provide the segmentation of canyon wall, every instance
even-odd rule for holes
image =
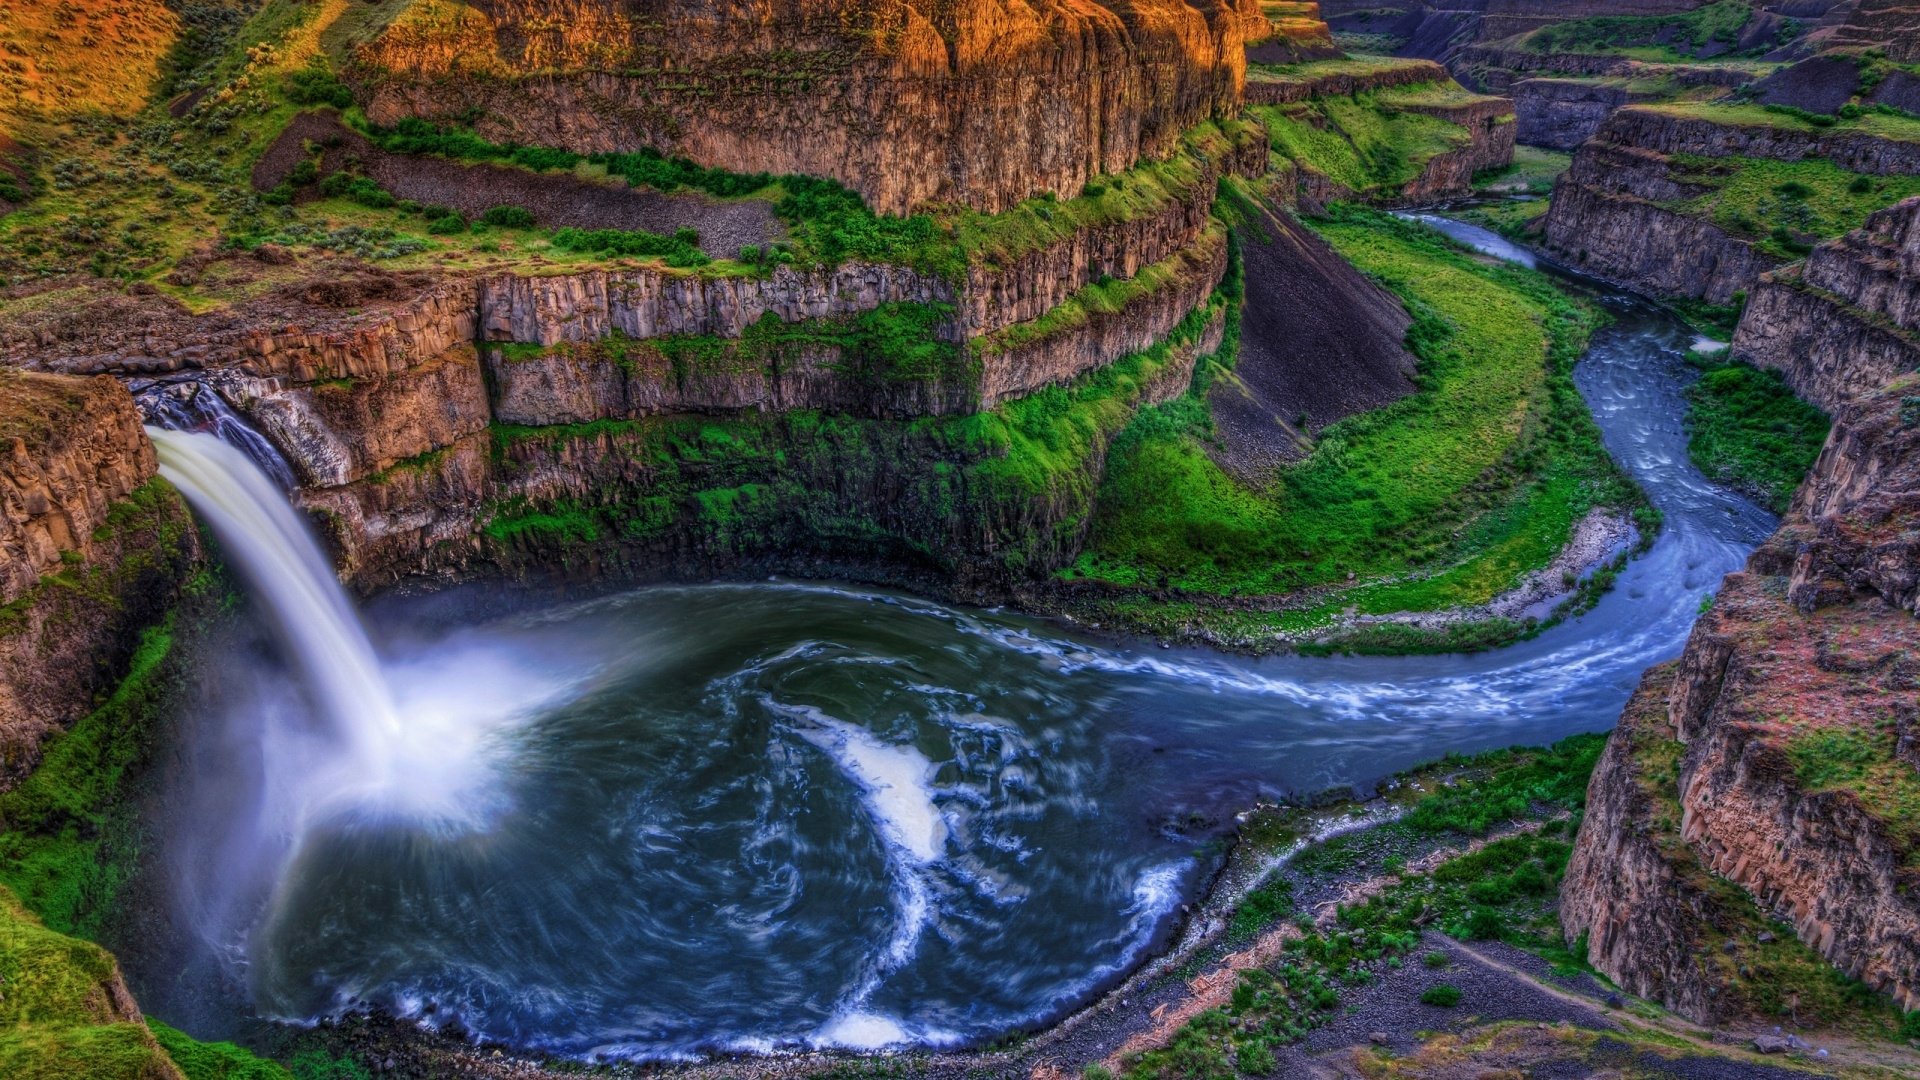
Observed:
[[[0,788],[11,785],[38,760],[40,743],[94,706],[94,693],[119,675],[144,628],[163,615],[197,553],[193,528],[177,498],[155,479],[156,462],[132,399],[118,382],[109,378],[82,379],[0,369]]]
[[[1562,897],[1562,923],[1570,939],[1587,937],[1590,961],[1620,984],[1703,1022],[1786,1012],[1813,982],[1789,979],[1780,936],[1914,1010],[1920,1003],[1920,823],[1912,815],[1920,787],[1920,478],[1920,375],[1884,365],[1885,341],[1866,332],[1877,317],[1889,334],[1895,317],[1911,318],[1916,277],[1910,244],[1920,201],[1912,199],[1808,260],[1819,287],[1771,280],[1743,319],[1740,337],[1748,356],[1778,362],[1803,393],[1835,412],[1831,434],[1779,531],[1752,555],[1745,570],[1728,576],[1675,667],[1650,671],[1591,783],[1589,806]],[[1779,337],[1789,342],[1774,352],[1753,352]]]
[[[1574,150],[1593,136],[1613,113],[1625,105],[1651,99],[1653,95],[1633,92],[1626,83],[1544,78],[1525,78],[1511,84],[1517,127],[1515,140],[1521,144],[1561,150]]]
[[[1766,275],[1752,293],[1733,340],[1733,354],[1758,366],[1779,370],[1798,395],[1832,413],[1850,400],[1874,391],[1902,373],[1920,368],[1920,197],[1872,214],[1864,228],[1815,249],[1802,264]]]
[[[1686,174],[1675,159],[1760,158],[1787,161],[1819,158],[1866,176],[1920,172],[1920,143],[1901,142],[1859,130],[1811,129],[1726,118],[1727,114],[1700,116],[1653,107],[1619,109],[1575,154],[1571,168],[1557,182],[1543,229],[1547,246],[1574,268],[1651,293],[1726,304],[1785,261],[1756,246],[1756,237],[1735,235],[1683,203],[1714,190]]]
[[[473,118],[480,133],[496,141],[565,147],[585,152],[652,148],[740,172],[800,173],[838,178],[883,212],[902,213],[928,202],[953,202],[995,212],[1043,191],[1074,195],[1090,180],[1172,152],[1183,132],[1205,119],[1228,116],[1239,104],[1247,43],[1270,29],[1253,0],[1145,0],[1121,4],[931,4],[904,0],[853,7],[817,0],[723,1],[694,8],[657,7],[644,13],[606,0],[481,0],[459,5],[417,0],[357,52],[353,73],[370,120],[386,125],[409,116],[440,120]]]

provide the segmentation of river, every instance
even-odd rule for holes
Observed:
[[[1690,331],[1654,304],[1601,290],[1613,318],[1574,371],[1612,452],[1665,514],[1665,530],[1593,610],[1519,645],[1479,655],[1262,659],[1080,639],[1058,624],[1004,613],[957,609],[885,591],[796,582],[651,588],[461,627],[407,615],[402,602],[376,623],[394,702],[415,740],[411,784],[463,809],[458,815],[403,813],[376,805],[316,817],[277,801],[270,778],[299,774],[301,743],[259,739],[260,717],[299,717],[303,698],[268,664],[234,663],[209,684],[202,723],[214,734],[173,775],[169,889],[192,956],[162,972],[128,964],[144,1002],[204,1035],[230,1034],[238,1014],[205,1007],[223,994],[261,1016],[298,1022],[370,1006],[526,1047],[585,1057],[663,1059],[719,1051],[976,1043],[1062,1015],[1111,982],[1161,943],[1215,859],[1222,827],[1253,801],[1370,783],[1446,753],[1543,742],[1611,727],[1644,667],[1678,654],[1703,599],[1774,525],[1766,511],[1703,478],[1688,462],[1682,423]],[[1456,239],[1502,257],[1531,259],[1484,229],[1436,219]]]

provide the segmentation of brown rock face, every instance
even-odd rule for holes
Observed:
[[[1920,197],[1873,214],[1864,228],[1817,248],[1797,271],[1791,268],[1769,274],[1753,291],[1732,343],[1735,354],[1759,366],[1779,370],[1799,395],[1831,412],[1851,400],[1878,389],[1899,374],[1920,368]]]
[[[1791,160],[1819,152],[1821,136],[1786,137],[1774,130],[1718,125],[1641,108],[1627,108],[1616,111],[1576,153],[1568,171],[1557,181],[1543,230],[1547,246],[1577,269],[1648,292],[1728,303],[1736,292],[1751,289],[1763,273],[1781,262],[1755,249],[1748,241],[1724,232],[1709,221],[1661,206],[1699,194],[1704,190],[1674,179],[1671,155],[1782,157]],[[1884,140],[1870,140],[1871,148],[1850,137],[1854,169],[1876,162],[1889,167],[1907,152]]]
[[[480,0],[462,7],[418,2],[358,53],[358,74],[370,118],[385,124],[410,115],[444,120],[478,113],[480,132],[500,140],[596,151],[650,147],[735,171],[801,173],[839,178],[882,211],[900,213],[934,200],[998,211],[1040,191],[1074,194],[1090,179],[1171,152],[1183,130],[1238,106],[1247,40],[1265,33],[1266,23],[1250,0],[1130,0],[1124,3],[886,2],[851,7],[818,0],[724,0],[696,7],[665,3],[617,4],[606,0]]]
[[[130,396],[114,379],[39,375],[0,369],[0,789],[9,786],[37,762],[40,742],[93,707],[93,694],[119,675],[141,631],[166,611],[198,552],[187,514],[171,491],[154,479],[155,459]]]
[[[126,391],[115,380],[66,378],[0,370],[0,490],[0,605],[19,599],[46,575],[59,569],[67,552],[83,560],[92,555],[95,531],[105,524],[112,506],[154,475],[156,467],[152,448],[142,432],[140,415]]]
[[[1688,960],[1729,930],[1730,913],[1748,898],[1789,925],[1801,944],[1912,1010],[1920,1000],[1920,839],[1908,801],[1920,790],[1920,766],[1912,749],[1920,711],[1920,427],[1911,404],[1920,383],[1905,375],[1881,392],[1841,408],[1824,452],[1780,531],[1724,583],[1711,612],[1697,625],[1677,669],[1650,673],[1596,773],[1562,900],[1562,922],[1570,938],[1587,934],[1592,962],[1624,984],[1700,1021],[1738,1016],[1751,996],[1732,969]]]

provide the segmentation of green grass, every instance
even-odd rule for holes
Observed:
[[[1711,43],[1734,44],[1754,11],[1744,0],[1719,0],[1689,12],[1666,15],[1638,16],[1601,16],[1564,22],[1527,33],[1518,39],[1519,48],[1542,53],[1624,53],[1641,59],[1677,61],[1691,59],[1696,51]]]
[[[1346,211],[1315,226],[1342,254],[1398,292],[1419,315],[1408,341],[1422,362],[1418,392],[1396,404],[1329,426],[1306,461],[1287,467],[1268,489],[1247,487],[1225,473],[1205,452],[1210,424],[1198,393],[1142,414],[1114,444],[1086,550],[1068,576],[1123,586],[1162,586],[1211,595],[1273,595],[1360,578],[1339,603],[1371,613],[1434,609],[1485,602],[1558,553],[1579,517],[1594,505],[1635,505],[1639,497],[1608,459],[1568,373],[1593,319],[1534,273],[1470,259],[1431,231],[1371,212]]]
[[[1756,241],[1756,247],[1782,259],[1803,257],[1813,245],[1861,227],[1869,214],[1920,192],[1920,176],[1872,176],[1851,172],[1823,159],[1784,161],[1763,158],[1674,155],[1672,175],[1678,183],[1708,187],[1707,192],[1668,204],[1670,209],[1707,218],[1724,231]]]
[[[12,1080],[158,1080],[167,1074],[167,1057],[142,1024],[117,1017],[105,986],[119,977],[113,958],[104,949],[44,927],[7,888],[0,887],[0,1004],[0,1074]]]
[[[1789,109],[1752,104],[1709,102],[1671,102],[1630,106],[1672,116],[1724,124],[1768,127],[1811,134],[1830,133],[1859,133],[1901,142],[1920,142],[1920,118],[1876,110],[1863,112],[1856,117],[1836,118]]]
[[[1356,194],[1392,196],[1421,173],[1428,159],[1467,144],[1472,136],[1465,128],[1442,119],[1389,104],[1389,90],[1352,95],[1323,97],[1294,105],[1252,107],[1249,112],[1267,126],[1273,151],[1302,169],[1322,176]]]
[[[1783,514],[1826,439],[1830,421],[1821,411],[1797,398],[1778,374],[1740,363],[1708,369],[1686,392],[1689,455],[1700,470],[1710,478],[1748,493],[1775,512]]]
[[[257,1056],[244,1048],[230,1042],[201,1042],[157,1020],[149,1018],[148,1026],[169,1057],[188,1080],[296,1080],[294,1074],[280,1064]]]
[[[1410,61],[1390,56],[1350,55],[1341,57],[1286,64],[1272,64],[1250,63],[1248,67],[1248,79],[1260,81],[1304,83],[1331,76],[1365,77],[1410,66]]]
[[[1883,827],[1909,866],[1920,863],[1920,779],[1913,767],[1896,756],[1897,733],[1891,719],[1875,730],[1816,730],[1794,736],[1787,745],[1787,754],[1802,789],[1809,794],[1847,791],[1857,796],[1860,806]]]

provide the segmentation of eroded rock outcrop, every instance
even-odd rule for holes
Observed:
[[[1622,984],[1702,1021],[1755,1013],[1768,992],[1766,966],[1740,959],[1777,934],[1744,906],[1751,902],[1826,961],[1912,1009],[1920,1004],[1920,826],[1912,816],[1920,777],[1920,462],[1920,376],[1908,371],[1863,394],[1861,384],[1888,377],[1870,322],[1912,317],[1915,275],[1910,250],[1916,203],[1877,214],[1870,227],[1826,248],[1807,267],[1821,287],[1771,280],[1741,326],[1748,352],[1782,336],[1779,350],[1758,355],[1779,362],[1803,393],[1836,412],[1830,436],[1781,529],[1726,581],[1674,669],[1650,672],[1597,771],[1562,902],[1562,923],[1571,939],[1586,934],[1593,963]],[[1720,939],[1734,963],[1696,963],[1683,958]]]
[[[1920,144],[1881,137],[1860,129],[1801,128],[1742,119],[1726,112],[1635,106],[1618,110],[1575,155],[1570,169],[1558,180],[1544,226],[1545,242],[1557,255],[1578,269],[1649,292],[1725,304],[1757,284],[1761,275],[1785,262],[1757,246],[1757,238],[1731,233],[1688,202],[1712,191],[1707,178],[1688,174],[1682,163],[1737,158],[1761,158],[1788,161],[1820,158],[1865,176],[1920,172]]]
[[[1269,25],[1251,0],[1163,0],[1107,5],[894,2],[851,7],[822,0],[726,1],[697,8],[659,7],[643,12],[601,0],[479,0],[465,5],[415,3],[359,50],[356,70],[369,118],[384,124],[409,116],[445,119],[474,115],[481,133],[497,140],[591,151],[654,148],[737,171],[799,173],[839,178],[885,212],[904,212],[929,201],[953,201],[994,212],[1042,191],[1076,194],[1088,180],[1171,152],[1184,130],[1238,107],[1247,41],[1266,35]]]
[[[1527,78],[1513,83],[1511,87],[1517,124],[1516,141],[1522,144],[1562,150],[1573,150],[1592,137],[1612,114],[1624,105],[1654,99],[1654,94],[1634,91],[1626,80],[1586,80],[1543,78]]]
[[[40,742],[90,709],[95,691],[119,675],[143,628],[163,615],[198,549],[185,511],[171,491],[154,479],[156,462],[132,399],[117,381],[106,378],[83,379],[0,370],[0,788],[9,785],[37,760]]]
[[[1768,274],[1752,292],[1733,340],[1734,354],[1759,366],[1779,370],[1798,395],[1831,412],[1851,400],[1874,391],[1898,375],[1920,368],[1920,199],[1911,199],[1870,216],[1865,227],[1815,249],[1803,264]]]

